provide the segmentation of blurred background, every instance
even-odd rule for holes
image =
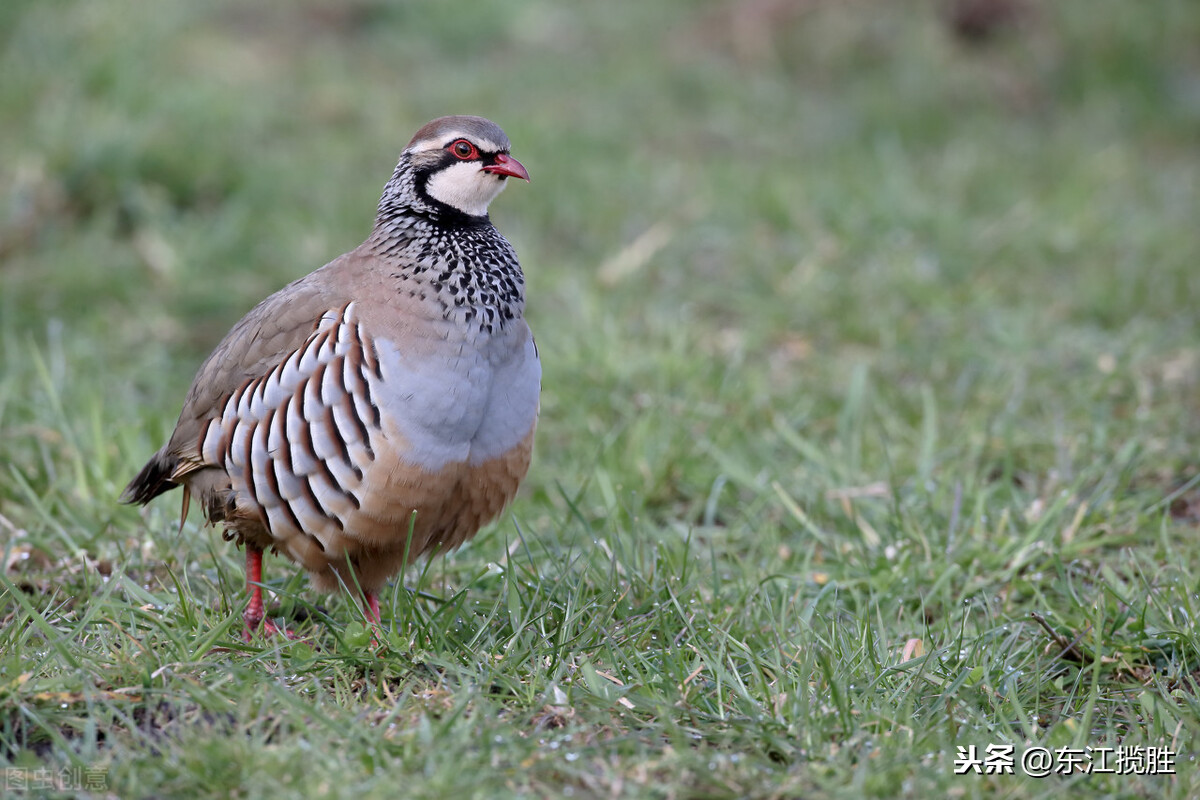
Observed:
[[[1197,464],[1200,272],[1200,11],[1193,2],[985,0],[731,0],[578,4],[514,0],[469,6],[429,2],[40,2],[8,0],[0,11],[0,297],[1,502],[10,518],[31,526],[30,497],[67,509],[80,492],[99,501],[81,539],[105,538],[107,501],[170,429],[193,370],[229,326],[263,296],[356,245],[369,231],[380,188],[413,130],[438,114],[479,113],[504,126],[534,183],[511,187],[493,207],[493,219],[520,252],[545,370],[542,430],[526,496],[593,495],[597,511],[621,504],[669,525],[714,524],[731,498],[736,514],[773,521],[771,481],[818,505],[831,487],[896,483],[926,486],[944,469],[999,476],[1034,500],[1136,439],[1140,476],[1166,491],[1183,483]]]
[[[479,796],[484,779],[522,796],[634,797],[661,779],[667,797],[1050,796],[1084,786],[1116,796],[1196,796],[1200,470],[1200,2],[1185,0],[611,0],[601,3],[278,0],[3,0],[0,4],[0,696],[0,761],[102,767],[119,796],[394,796],[398,768],[415,797]],[[232,324],[265,295],[355,246],[369,233],[380,190],[412,132],[434,116],[462,113],[487,116],[503,126],[534,181],[508,187],[491,216],[520,254],[545,375],[534,465],[510,513],[458,552],[396,580],[381,599],[401,647],[376,657],[348,599],[312,593],[294,567],[270,558],[266,581],[284,616],[311,631],[310,643],[236,642],[244,599],[239,552],[192,516],[179,534],[177,496],[141,510],[115,504],[121,488],[170,432],[195,369]],[[1076,775],[1030,784],[1005,775],[955,778],[950,763],[961,743],[1178,747],[1180,778]]]

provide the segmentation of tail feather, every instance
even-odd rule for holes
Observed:
[[[180,485],[171,480],[179,461],[177,457],[158,451],[145,465],[126,487],[120,497],[120,502],[128,504],[146,504],[159,495]]]

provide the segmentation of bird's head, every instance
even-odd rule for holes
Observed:
[[[406,160],[413,173],[413,188],[427,202],[444,206],[471,217],[486,217],[489,204],[504,188],[509,176],[529,180],[528,172],[521,163],[509,155],[510,146],[508,138],[499,126],[484,118],[472,116],[449,116],[436,119],[423,126],[414,136],[401,156],[401,164]]]

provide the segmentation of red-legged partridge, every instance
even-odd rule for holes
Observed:
[[[538,411],[541,369],[534,340],[524,318],[524,278],[512,247],[490,222],[486,209],[511,177],[528,180],[527,170],[509,154],[509,139],[497,125],[480,117],[452,116],[428,122],[409,142],[383,191],[373,231],[362,245],[268,297],[239,321],[198,370],[173,435],[123,491],[122,501],[143,504],[177,486],[184,486],[184,515],[191,497],[198,499],[209,522],[224,524],[227,537],[244,545],[251,598],[245,613],[247,637],[262,624],[261,561],[265,549],[276,550],[305,567],[320,590],[361,586],[366,616],[379,622],[377,592],[386,580],[418,556],[459,546],[500,513],[527,472]]]

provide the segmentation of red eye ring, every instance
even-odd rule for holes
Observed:
[[[479,155],[478,151],[472,143],[465,139],[458,139],[451,143],[447,148],[455,157],[461,160],[468,160],[477,159]]]

